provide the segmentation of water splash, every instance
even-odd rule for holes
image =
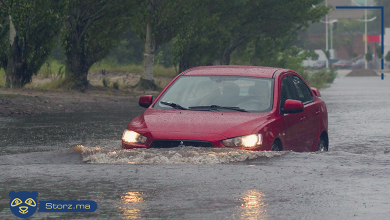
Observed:
[[[254,159],[262,157],[266,157],[270,158],[276,156],[280,156],[288,152],[262,151],[249,151],[230,148],[211,148],[189,147],[180,147],[165,149],[134,149],[124,150],[117,147],[116,148],[110,147],[87,147],[79,145],[73,149],[82,153],[83,162],[94,163],[117,163],[140,164],[216,164],[234,162],[240,162]]]

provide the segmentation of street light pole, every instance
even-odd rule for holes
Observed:
[[[333,40],[332,33],[333,35],[332,29],[333,23],[339,21],[336,19],[329,21],[322,21],[320,20],[321,23],[325,23],[326,27],[327,27],[326,30],[326,51],[328,51],[328,25],[331,24],[331,49],[333,49]],[[328,68],[329,66],[328,59],[326,59],[326,67]]]
[[[328,14],[326,14],[325,27],[326,25],[326,52],[328,52]],[[326,58],[326,68],[329,68],[329,61],[327,57]],[[328,1],[326,0],[325,1],[325,5],[327,8],[328,4]],[[326,57],[326,54],[325,55]]]
[[[330,23],[330,50],[334,49],[333,48],[333,25],[334,27],[333,23],[334,22]]]
[[[367,34],[367,22],[365,22],[365,57],[367,53],[367,37],[368,39]],[[366,58],[365,61],[365,69],[368,69],[368,63]],[[365,9],[365,20],[367,20],[367,9]],[[367,8],[367,0],[365,0],[365,5]]]
[[[365,33],[364,38],[365,44],[364,48],[365,46],[365,52],[364,57],[367,53],[367,38],[368,40],[367,31],[367,22],[368,22],[372,21],[376,19],[376,17],[375,17],[371,19],[367,20],[367,9],[365,9],[365,20],[357,19],[360,21],[366,22],[365,23]],[[365,60],[365,69],[368,69],[368,63],[366,59]],[[359,6],[362,6],[360,5],[353,1],[355,0],[351,0],[353,3]],[[367,7],[367,0],[365,0],[365,7]]]

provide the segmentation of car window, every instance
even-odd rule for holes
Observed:
[[[281,103],[280,107],[283,108],[284,108],[284,104],[287,99],[295,99],[293,90],[291,86],[290,79],[289,81],[290,76],[286,76],[282,81],[281,86]]]
[[[209,76],[181,76],[172,84],[153,107],[165,109],[171,109],[173,108],[160,102],[165,102],[174,103],[186,108],[204,106],[210,106],[214,105],[228,107],[237,107],[249,111],[261,112],[272,110],[273,79],[254,77],[228,76],[219,76],[211,75]]]
[[[310,90],[306,85],[300,78],[296,76],[292,76],[292,81],[294,86],[295,86],[298,96],[298,100],[302,101],[303,104],[310,102],[314,100],[313,96]]]

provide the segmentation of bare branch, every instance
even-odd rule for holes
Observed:
[[[0,4],[1,3],[3,8],[5,9],[9,9],[8,8],[4,1],[2,0],[0,0]]]
[[[88,17],[84,18],[82,22],[89,20],[95,21],[101,18],[101,15],[98,15],[105,10],[112,1],[113,0],[109,0],[106,5],[105,5],[98,11],[94,14]]]

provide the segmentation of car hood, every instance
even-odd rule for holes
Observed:
[[[128,125],[127,129],[136,131],[142,133],[159,133],[163,132],[192,133],[198,133],[217,134],[228,138],[250,134],[257,128],[266,121],[270,119],[269,113],[258,113],[236,112],[203,111],[181,110],[183,111],[175,110],[147,109],[144,113],[132,120]]]

